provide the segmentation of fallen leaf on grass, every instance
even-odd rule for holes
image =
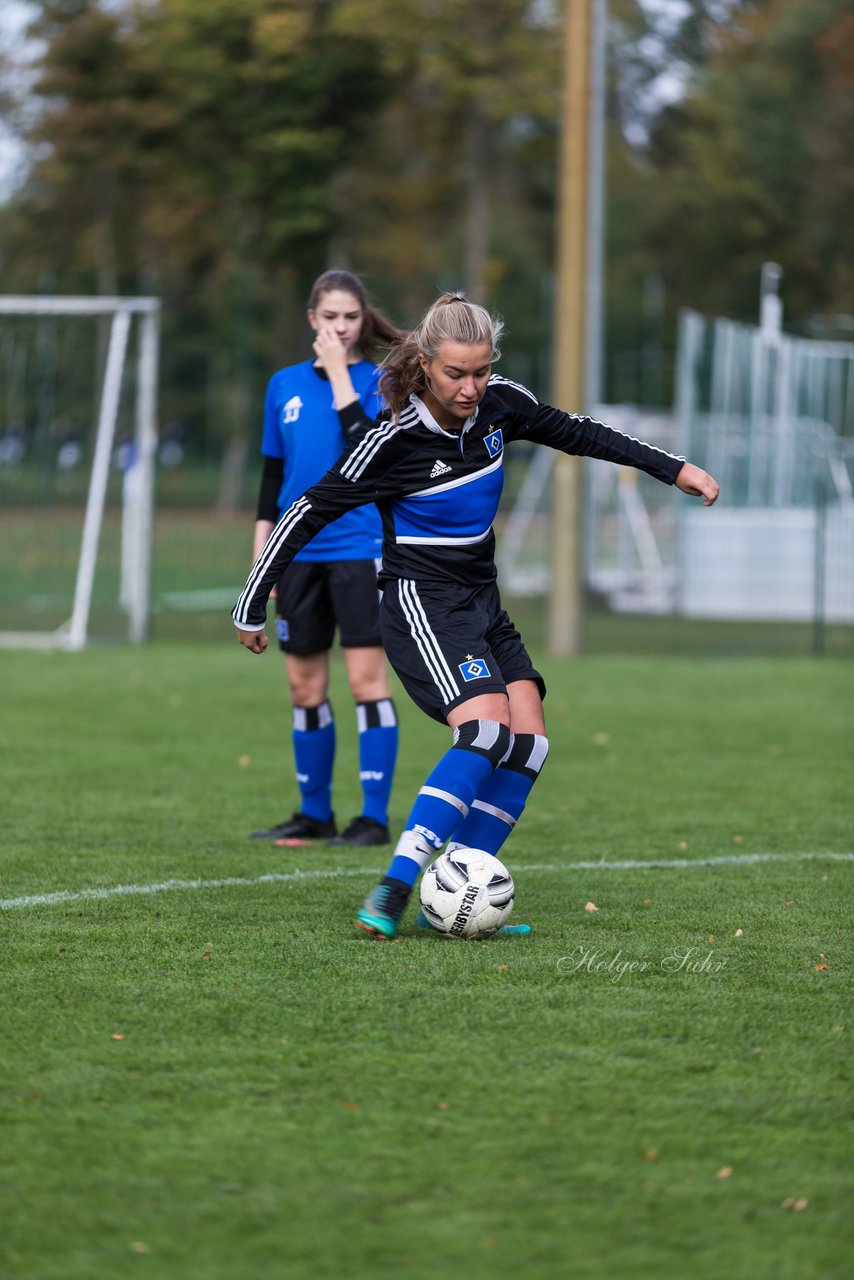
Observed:
[[[238,757],[238,765],[244,768],[248,767],[251,763],[251,756],[247,754],[243,754]]]
[[[351,1101],[346,1101],[344,1104],[345,1108],[352,1111],[357,1111],[361,1108],[359,1104]]]
[[[509,965],[505,964],[501,964],[497,966],[498,971],[505,972],[509,970]]]
[[[655,1162],[658,1158],[659,1153],[658,1149],[648,1149],[643,1154],[643,1159],[648,1162]]]
[[[829,970],[829,966],[823,962],[814,966],[814,971],[824,971]]]
[[[643,900],[644,905],[648,905],[652,904],[654,900],[652,898],[648,898]]]
[[[733,1168],[729,1166],[725,1166],[717,1171],[716,1176],[717,1178],[722,1180],[731,1177],[733,1172]]]
[[[735,843],[743,843],[744,839],[743,835],[739,834],[734,834],[732,837],[732,841]]]
[[[686,850],[688,847],[688,843],[683,840],[678,842],[678,848],[681,850]]]
[[[151,1252],[151,1248],[147,1243],[140,1241],[134,1241],[129,1244],[129,1249],[133,1252],[139,1254],[147,1254]]]
[[[111,1038],[117,1041],[121,1041],[125,1039],[125,1033],[112,1033]]]
[[[788,907],[790,907],[794,905],[794,900],[792,899],[784,899],[784,904]]]
[[[585,905],[584,910],[591,913],[599,910],[598,906],[592,902],[588,901]]]
[[[840,1024],[834,1024],[831,1028],[832,1032],[840,1032],[844,1030],[844,1025]]]
[[[211,950],[207,950],[202,953],[204,958],[208,958],[213,956],[213,951]]]
[[[743,930],[740,928],[735,931],[734,936],[737,937],[742,937],[743,935]]]
[[[780,1207],[785,1210],[789,1210],[795,1212],[800,1212],[807,1208],[809,1203],[807,1198],[801,1198],[787,1197],[781,1202]]]
[[[450,1103],[443,1101],[438,1101],[433,1104],[435,1110],[446,1111],[450,1109]]]
[[[708,934],[710,935],[707,935],[707,941],[711,943],[715,941],[716,940],[716,936],[712,934]]]

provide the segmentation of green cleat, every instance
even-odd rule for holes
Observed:
[[[386,884],[379,884],[368,896],[357,914],[355,924],[376,939],[393,940],[396,935],[398,925],[408,901],[408,891],[404,893],[395,890]]]

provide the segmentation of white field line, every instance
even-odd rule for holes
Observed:
[[[356,877],[367,877],[380,874],[382,869],[376,867],[339,868],[296,870],[283,873],[268,873],[253,877],[231,877],[184,880],[175,879],[145,884],[123,884],[112,886],[98,886],[76,891],[62,891],[0,900],[0,909],[5,911],[83,901],[100,900],[115,897],[153,895],[173,891],[204,890]],[[703,867],[735,867],[766,863],[804,862],[809,861],[854,862],[854,853],[757,853],[690,859],[616,860],[578,861],[561,864],[514,864],[514,874],[521,875],[530,873],[592,871],[692,870]]]

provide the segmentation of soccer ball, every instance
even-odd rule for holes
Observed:
[[[510,915],[514,904],[515,886],[509,871],[497,857],[484,851],[463,846],[450,846],[425,872],[420,885],[420,901],[425,918],[434,929],[451,937],[469,939],[484,938],[497,931]]]

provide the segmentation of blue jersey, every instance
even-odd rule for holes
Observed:
[[[349,443],[333,402],[332,390],[328,379],[309,360],[278,371],[270,380],[266,394],[264,428],[261,451],[264,456],[283,459],[284,477],[278,500],[279,513],[284,512],[305,490],[313,485],[333,466]],[[376,507],[372,504],[350,510],[318,532],[295,558],[301,561],[322,561],[377,558],[381,555],[382,525]],[[363,360],[349,367],[350,375],[365,416],[372,420],[380,411],[383,405],[378,390],[379,370],[371,361]]]

